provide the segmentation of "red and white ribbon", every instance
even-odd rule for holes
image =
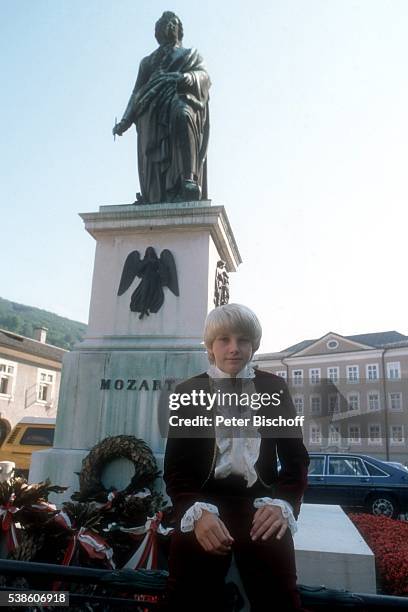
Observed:
[[[107,502],[98,504],[99,509],[104,510],[108,510],[112,508],[113,502],[118,493],[115,489],[109,493],[107,497]]]
[[[15,494],[13,493],[6,504],[0,506],[0,511],[1,527],[2,531],[6,533],[6,540],[7,550],[10,551],[14,550],[19,544],[16,528],[13,515],[21,509],[13,505],[15,500]]]
[[[52,512],[57,510],[56,505],[43,501],[38,502],[40,503],[32,504],[29,509],[32,509],[36,511],[47,511]]]
[[[124,566],[124,568],[135,569],[143,568],[148,569],[157,569],[158,544],[157,535],[168,536],[173,530],[173,528],[164,528],[161,523],[163,512],[158,512],[152,517],[148,517],[145,525],[129,529],[121,528],[121,531],[128,532],[135,535],[140,535],[145,533],[145,536],[135,552]]]
[[[71,537],[63,558],[62,565],[69,565],[73,557],[75,551],[78,544],[82,547],[87,554],[89,558],[94,559],[106,560],[112,569],[115,569],[115,564],[113,560],[113,550],[109,547],[104,539],[99,535],[82,526],[77,532],[73,526],[69,516],[62,510],[55,518],[56,522],[66,529],[73,530]]]
[[[67,513],[65,513],[62,509],[54,518],[55,522],[65,529],[72,529],[72,524],[70,518]]]

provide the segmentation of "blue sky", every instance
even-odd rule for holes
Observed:
[[[1,241],[3,252],[2,297],[47,309],[80,321],[87,321],[95,242],[84,230],[78,212],[97,210],[100,204],[131,203],[138,188],[136,165],[136,135],[132,129],[114,143],[110,132],[116,115],[120,119],[134,83],[140,59],[155,48],[154,23],[164,10],[173,10],[183,19],[185,47],[196,46],[205,58],[213,83],[211,91],[211,136],[209,152],[209,192],[214,204],[225,204],[244,262],[237,273],[231,276],[232,299],[254,308],[264,326],[263,351],[277,350],[306,338],[318,337],[331,330],[345,335],[392,329],[408,334],[406,277],[408,98],[407,62],[408,54],[408,3],[402,0],[292,0],[222,3],[111,0],[1,1],[0,67],[3,81],[0,109],[2,121],[0,160]]]

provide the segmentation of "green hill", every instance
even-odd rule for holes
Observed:
[[[73,345],[82,339],[85,333],[87,326],[83,323],[71,320],[41,309],[13,302],[0,297],[0,328],[34,339],[34,328],[43,326],[48,329],[46,342],[53,345],[69,350],[73,348]]]

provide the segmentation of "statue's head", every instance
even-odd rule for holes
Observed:
[[[181,21],[176,14],[170,11],[165,11],[159,20],[155,23],[155,35],[156,39],[160,45],[181,43],[183,36],[183,27]]]

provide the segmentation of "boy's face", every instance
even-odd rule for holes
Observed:
[[[224,372],[234,376],[248,363],[252,356],[253,350],[251,340],[243,334],[228,332],[228,333],[217,335],[209,352],[213,355],[216,366]]]

